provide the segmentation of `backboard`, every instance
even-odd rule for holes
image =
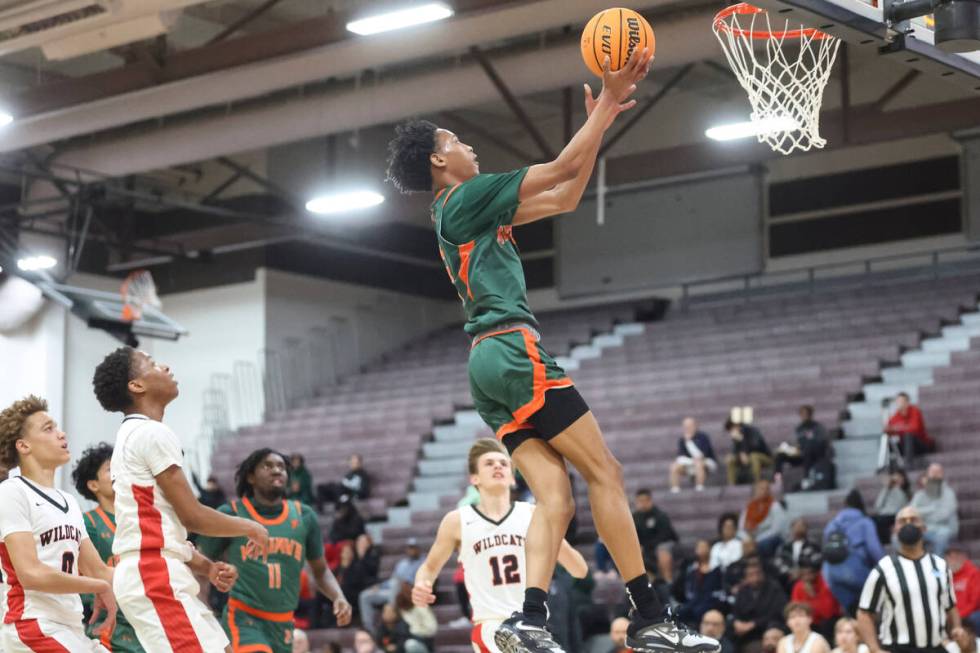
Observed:
[[[853,47],[876,49],[881,56],[893,58],[900,63],[924,73],[939,76],[973,91],[980,97],[980,51],[963,54],[946,53],[935,45],[933,22],[931,17],[918,18],[903,24],[888,26],[885,20],[884,0],[751,0],[753,4],[786,18],[840,37]]]
[[[147,305],[143,305],[141,319],[128,322],[121,318],[123,311],[123,302],[120,294],[60,284],[44,280],[32,280],[45,296],[67,308],[76,316],[86,321],[88,327],[101,329],[125,343],[134,346],[138,346],[138,337],[150,337],[171,340],[176,340],[188,332],[182,326],[159,310]]]

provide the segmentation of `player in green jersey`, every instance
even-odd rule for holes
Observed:
[[[621,467],[607,447],[594,416],[563,370],[538,343],[537,323],[528,304],[523,270],[512,227],[575,210],[591,175],[604,134],[619,115],[636,104],[629,99],[648,72],[652,56],[645,50],[635,53],[621,70],[612,73],[606,60],[602,91],[597,99],[585,85],[586,122],[555,160],[502,174],[480,174],[476,153],[453,133],[425,120],[414,120],[399,126],[391,143],[388,176],[401,192],[431,192],[435,195],[431,211],[441,257],[462,302],[467,321],[464,328],[472,338],[468,369],[475,408],[507,447],[538,501],[525,544],[528,575],[523,609],[499,626],[494,639],[504,653],[553,653],[561,649],[546,628],[546,599],[559,548],[575,507],[565,464],[570,461],[587,481],[592,512],[599,535],[607,545],[626,584],[634,608],[627,643],[632,650],[689,653],[710,653],[720,649],[718,641],[700,636],[674,621],[651,589],[623,484]]]
[[[112,549],[116,527],[114,508],[115,495],[110,476],[110,462],[114,448],[107,443],[101,442],[85,450],[72,473],[72,479],[76,489],[82,496],[98,504],[96,508],[83,514],[85,526],[89,537],[104,562],[109,566],[115,565]],[[133,629],[120,609],[117,613],[115,626],[110,635],[103,632],[100,641],[109,651],[127,653],[144,653]],[[224,563],[213,563],[196,552],[194,558],[188,563],[192,570],[199,575],[208,577],[209,581],[220,591],[227,592],[237,579],[237,571]],[[97,637],[101,627],[101,621],[88,625],[89,637]],[[89,606],[92,599],[91,595],[83,595],[83,601]]]
[[[204,554],[215,558],[223,556],[239,570],[240,578],[232,590],[221,621],[231,641],[233,653],[290,653],[292,649],[293,613],[299,601],[300,573],[309,562],[314,583],[320,592],[333,602],[333,609],[339,625],[344,626],[350,623],[351,607],[325,561],[320,527],[315,513],[311,507],[286,498],[289,468],[286,456],[265,447],[254,452],[243,461],[236,472],[238,500],[220,506],[219,511],[259,522],[269,530],[268,560],[250,557],[245,538],[201,538],[198,544]]]

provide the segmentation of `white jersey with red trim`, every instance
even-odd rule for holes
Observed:
[[[124,420],[118,431],[110,466],[115,498],[116,531],[112,551],[116,555],[145,551],[165,551],[186,562],[192,558],[193,550],[187,539],[187,532],[172,506],[160,490],[155,477],[172,466],[184,467],[183,453],[177,435],[162,423],[141,415],[129,415]]]
[[[38,560],[49,567],[77,576],[80,542],[88,537],[80,508],[75,498],[57,489],[41,486],[21,476],[0,483],[0,531],[4,538],[19,532],[31,533],[35,542]],[[4,596],[4,623],[13,623],[24,620],[39,619],[69,626],[80,626],[82,619],[82,604],[78,594],[51,594],[25,589],[19,583],[5,543],[0,543],[0,570],[5,585]]]
[[[525,502],[515,502],[506,516],[499,521],[495,521],[484,515],[474,506],[459,507],[461,528],[459,559],[464,569],[465,585],[470,597],[474,624],[489,620],[506,620],[514,612],[520,610],[523,603],[526,577],[525,542],[534,506]]]

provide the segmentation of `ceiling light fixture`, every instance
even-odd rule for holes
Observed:
[[[17,263],[19,269],[23,271],[34,271],[50,269],[57,265],[57,260],[51,256],[45,255],[38,255],[34,256],[30,256],[19,259]]]
[[[713,140],[722,141],[734,140],[782,132],[789,132],[800,128],[800,124],[794,119],[790,117],[776,117],[744,122],[721,125],[707,129],[704,134]]]
[[[418,25],[445,19],[453,15],[453,10],[445,4],[440,2],[435,2],[367,17],[347,23],[346,28],[357,35],[371,35]]]
[[[384,196],[376,192],[367,190],[354,191],[317,196],[306,203],[307,211],[320,215],[329,215],[370,208],[379,205],[384,202]]]

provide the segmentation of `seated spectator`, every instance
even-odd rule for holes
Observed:
[[[317,497],[318,505],[323,506],[326,502],[336,503],[345,495],[358,499],[367,499],[370,492],[370,483],[369,478],[362,466],[362,457],[358,454],[352,454],[349,460],[349,470],[340,481],[321,484],[317,486]]]
[[[775,459],[775,479],[778,485],[782,483],[782,473],[786,464],[796,467],[802,466],[804,476],[797,488],[801,490],[822,490],[833,489],[835,482],[833,459],[833,449],[825,428],[822,424],[813,419],[814,411],[813,406],[805,405],[799,408],[800,423],[795,430],[795,444],[784,442],[779,446]]]
[[[911,499],[910,484],[906,472],[900,468],[893,471],[883,476],[884,486],[877,496],[875,502],[872,516],[881,542],[886,545],[890,540],[896,515]]]
[[[372,634],[363,628],[356,631],[354,639],[354,653],[382,653],[377,644]]]
[[[763,634],[761,641],[761,653],[775,653],[779,650],[780,644],[785,635],[785,631],[780,627],[773,626],[767,629]],[[752,653],[756,646],[750,646],[742,649],[742,653]]]
[[[951,642],[946,647],[947,653],[976,653],[980,647],[980,642],[977,638],[977,633],[972,624],[964,623],[958,632],[953,633]]]
[[[294,628],[292,634],[292,653],[310,653],[311,649],[308,637],[305,631],[298,628]]]
[[[774,580],[765,577],[761,561],[754,560],[746,565],[744,581],[740,584],[732,609],[732,629],[735,643],[741,649],[748,645],[760,642],[765,631],[773,627],[779,627],[783,619],[782,612],[787,600],[782,587]]]
[[[374,548],[367,534],[359,536],[354,544],[346,543],[341,550],[339,566],[335,573],[338,581],[341,585],[344,595],[352,604],[356,612],[360,593],[376,582],[379,563],[378,553]],[[329,602],[324,599],[324,608],[328,608]]]
[[[432,608],[428,606],[417,606],[412,603],[411,592],[413,584],[407,583],[401,583],[401,587],[395,599],[395,605],[398,610],[400,618],[408,625],[408,637],[404,643],[404,653],[432,653],[435,649],[435,637],[438,627],[437,619]]]
[[[313,492],[313,484],[311,476],[308,470],[305,466],[305,459],[303,455],[295,453],[290,456],[290,471],[289,478],[290,482],[288,498],[297,500],[312,507],[315,503]],[[322,510],[322,506],[318,506]]]
[[[686,417],[682,423],[682,435],[679,439],[677,456],[671,467],[670,474],[671,493],[676,493],[680,491],[681,480],[685,476],[690,476],[694,478],[696,491],[703,491],[708,472],[713,473],[717,468],[717,463],[709,436],[698,429],[698,422],[692,417]]]
[[[328,533],[328,540],[335,544],[355,540],[361,535],[365,533],[364,520],[349,496],[344,495],[338,503],[332,524]]]
[[[608,653],[627,653],[631,651],[626,645],[627,631],[630,623],[629,619],[622,617],[618,617],[611,622],[610,626],[609,637],[612,643],[612,647],[608,649]]]
[[[720,653],[735,653],[735,646],[726,634],[726,629],[725,618],[721,611],[717,610],[710,610],[702,616],[699,630],[702,635],[716,639],[721,644]]]
[[[935,452],[935,442],[927,432],[923,417],[919,408],[911,404],[909,395],[903,392],[898,394],[894,402],[896,409],[889,419],[885,428],[885,432],[899,448],[907,465],[914,457]]]
[[[402,619],[396,606],[392,603],[387,603],[382,607],[381,622],[377,629],[375,637],[382,650],[386,653],[406,653],[405,645],[410,636],[408,624]]]
[[[963,622],[972,626],[974,631],[980,630],[980,571],[968,558],[966,550],[959,544],[950,544],[947,548],[945,559],[953,575],[953,583],[956,596],[957,609]]]
[[[762,469],[771,467],[773,463],[771,452],[760,431],[751,425],[738,424],[730,419],[723,425],[732,439],[732,452],[727,458],[727,469],[728,481],[729,485],[753,483],[762,477]]]
[[[722,585],[723,578],[721,568],[712,569],[710,563],[710,545],[707,540],[699,540],[695,546],[695,559],[683,568],[682,574],[675,582],[674,596],[681,604],[675,612],[679,620],[693,627],[700,623],[704,614],[710,610],[722,607],[720,596],[723,592]]]
[[[777,653],[830,653],[830,648],[825,638],[811,628],[813,620],[810,606],[806,603],[792,602],[786,606],[784,612],[786,623],[790,630],[790,634],[784,637],[781,641]]]
[[[758,479],[754,484],[752,497],[741,514],[739,526],[741,536],[750,535],[755,539],[760,554],[768,558],[772,556],[785,537],[788,530],[788,519],[785,508],[772,494],[770,481],[763,479]]]
[[[672,581],[673,568],[672,545],[678,541],[677,535],[667,514],[655,506],[651,491],[645,488],[637,491],[635,497],[633,517],[647,570],[657,574],[660,579],[668,583]]]
[[[910,505],[918,510],[925,524],[926,529],[924,535],[925,543],[935,555],[943,556],[950,541],[958,535],[959,531],[957,498],[955,492],[944,480],[944,471],[942,465],[933,462],[928,468],[924,487],[916,492],[912,499]]]
[[[597,579],[607,576],[613,578],[618,577],[618,572],[613,561],[608,549],[602,539],[598,538],[594,546],[594,574]]]
[[[226,502],[226,497],[224,492],[219,485],[215,476],[213,475],[208,476],[206,484],[202,487],[196,473],[192,472],[192,480],[199,494],[199,499],[200,503],[215,510]]]
[[[794,602],[805,604],[810,608],[810,616],[813,628],[820,633],[829,635],[833,626],[835,619],[841,615],[841,608],[820,573],[821,560],[819,554],[803,560],[800,567],[801,573],[800,578],[793,587],[790,598]]]
[[[861,642],[856,620],[849,617],[844,617],[837,620],[834,630],[834,639],[835,647],[831,653],[870,653],[868,646]]]
[[[726,513],[719,518],[718,525],[719,540],[712,546],[709,559],[711,569],[719,568],[724,572],[733,563],[741,559],[743,554],[743,542],[737,537],[738,531],[738,517],[733,513]]]
[[[808,538],[808,530],[806,522],[803,518],[798,518],[792,522],[790,539],[779,546],[776,551],[773,562],[774,566],[779,574],[780,580],[786,589],[791,589],[800,576],[800,569],[801,561],[808,560],[820,555],[820,547],[818,543],[811,542]]]
[[[823,544],[824,562],[822,572],[824,578],[837,601],[849,615],[853,615],[866,579],[872,569],[884,555],[884,553],[873,522],[866,516],[862,497],[857,490],[853,490],[845,497],[845,507],[825,527]],[[839,552],[845,556],[840,563],[828,559],[834,555],[832,544],[841,540],[846,551]]]
[[[405,556],[397,562],[393,571],[392,577],[365,590],[361,594],[358,601],[362,625],[373,628],[375,624],[377,606],[392,603],[401,587],[401,583],[414,584],[415,576],[423,561],[416,538],[409,538],[407,543]]]

